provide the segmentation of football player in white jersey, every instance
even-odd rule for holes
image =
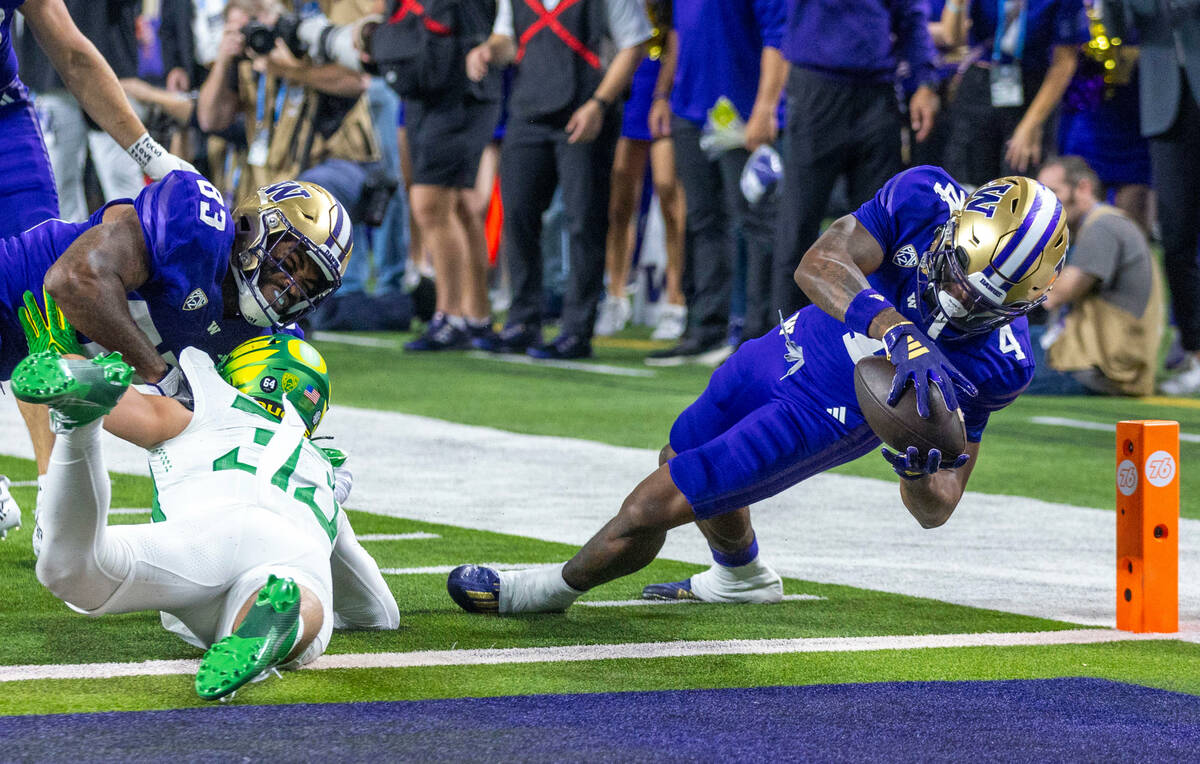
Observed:
[[[309,438],[327,409],[330,389],[324,360],[311,345],[290,335],[273,335],[242,342],[218,367],[197,348],[184,349],[179,363],[194,396],[191,410],[177,400],[128,390],[132,370],[116,353],[92,360],[74,359],[52,351],[30,354],[13,374],[12,387],[18,399],[49,405],[58,438],[51,457],[42,523],[45,537],[36,570],[39,581],[75,610],[92,615],[148,610],[161,610],[164,626],[206,651],[195,680],[197,694],[206,699],[222,698],[273,667],[294,668],[316,659],[327,646],[333,628],[395,629],[399,610],[375,562],[357,541],[339,502],[349,491],[349,472],[334,466],[343,456],[314,446]],[[99,439],[101,425],[111,433],[147,449],[156,493],[151,524],[106,527],[110,490]],[[42,324],[44,331],[61,331],[61,319]]]

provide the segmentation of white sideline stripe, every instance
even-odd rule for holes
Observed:
[[[410,533],[402,533],[388,534],[384,533],[376,534],[360,534],[356,536],[359,541],[382,541],[405,540],[436,539],[441,535],[424,532],[412,532]]]
[[[458,566],[454,565],[404,568],[380,568],[381,573],[388,575],[444,574],[448,574]],[[476,565],[502,571],[518,570],[531,568],[552,567],[562,565],[562,562],[552,563],[506,563],[484,562]]]
[[[635,599],[631,600],[595,601],[576,601],[575,606],[604,607],[651,606],[686,604],[703,604],[696,600],[683,599],[671,600],[658,600]],[[818,595],[804,594],[792,594],[782,596],[782,601],[815,601],[827,599]]]
[[[129,515],[148,514],[153,511],[149,508],[115,508],[108,511],[108,515]]]
[[[334,344],[341,344],[364,347],[391,349],[399,349],[400,345],[397,341],[368,337],[363,337],[339,334],[322,331],[316,331],[311,334],[311,339],[322,342],[326,342]]]
[[[608,375],[647,378],[655,377],[655,372],[647,369],[640,369],[602,364],[597,364],[566,360],[548,360],[534,359],[528,356],[509,354],[493,354],[480,351],[474,351],[467,354],[469,358],[503,362],[524,365],[535,365],[541,367],[550,367]]]
[[[11,487],[19,487],[23,488],[28,487],[37,487],[38,484],[36,480],[28,480],[24,481],[11,481],[10,484]]]
[[[1058,426],[1097,431],[1116,432],[1116,425],[1112,424],[1058,417],[1035,416],[1030,419],[1032,423],[1051,426]],[[1200,443],[1200,435],[1180,432],[1180,442]]]
[[[323,656],[304,670],[403,668],[591,661],[621,659],[669,658],[717,655],[750,655],[987,647],[1005,647],[1092,644],[1129,641],[1176,639],[1176,634],[1139,634],[1107,629],[1082,629],[1044,632],[886,636],[870,637],[658,642],[564,646],[552,647],[344,654]],[[198,669],[199,659],[114,663],[0,666],[0,682],[57,679],[105,679],[119,677],[191,674]]]

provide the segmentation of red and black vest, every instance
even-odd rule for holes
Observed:
[[[515,118],[531,120],[578,108],[591,97],[604,76],[604,67],[600,59],[600,46],[607,33],[606,0],[563,0],[548,12],[539,0],[512,0],[514,32],[517,42],[517,70],[509,103],[510,112]]]

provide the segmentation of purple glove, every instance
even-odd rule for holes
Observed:
[[[953,410],[959,408],[954,388],[955,382],[971,397],[978,393],[974,385],[946,359],[939,348],[918,328],[910,322],[904,322],[889,329],[883,338],[889,360],[897,367],[888,403],[894,406],[901,396],[910,378],[916,391],[918,415],[926,419],[929,415],[929,384],[933,383],[940,389],[948,409]]]
[[[894,452],[885,447],[881,448],[881,454],[891,465],[894,471],[902,478],[906,480],[916,480],[935,474],[941,469],[957,469],[965,465],[970,458],[969,454],[960,454],[952,464],[943,465],[941,451],[935,448],[929,450],[924,464],[920,464],[920,453],[917,447],[910,446],[904,455]]]

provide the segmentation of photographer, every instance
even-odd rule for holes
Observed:
[[[364,95],[367,77],[335,63],[315,63],[298,32],[300,21],[272,0],[231,0],[226,8],[224,32],[213,67],[198,94],[196,119],[205,132],[224,130],[241,114],[245,123],[246,151],[235,172],[236,179],[230,182],[239,197],[261,186],[292,177],[321,184],[348,208],[356,224],[386,205],[396,182],[378,172],[379,148]]]

